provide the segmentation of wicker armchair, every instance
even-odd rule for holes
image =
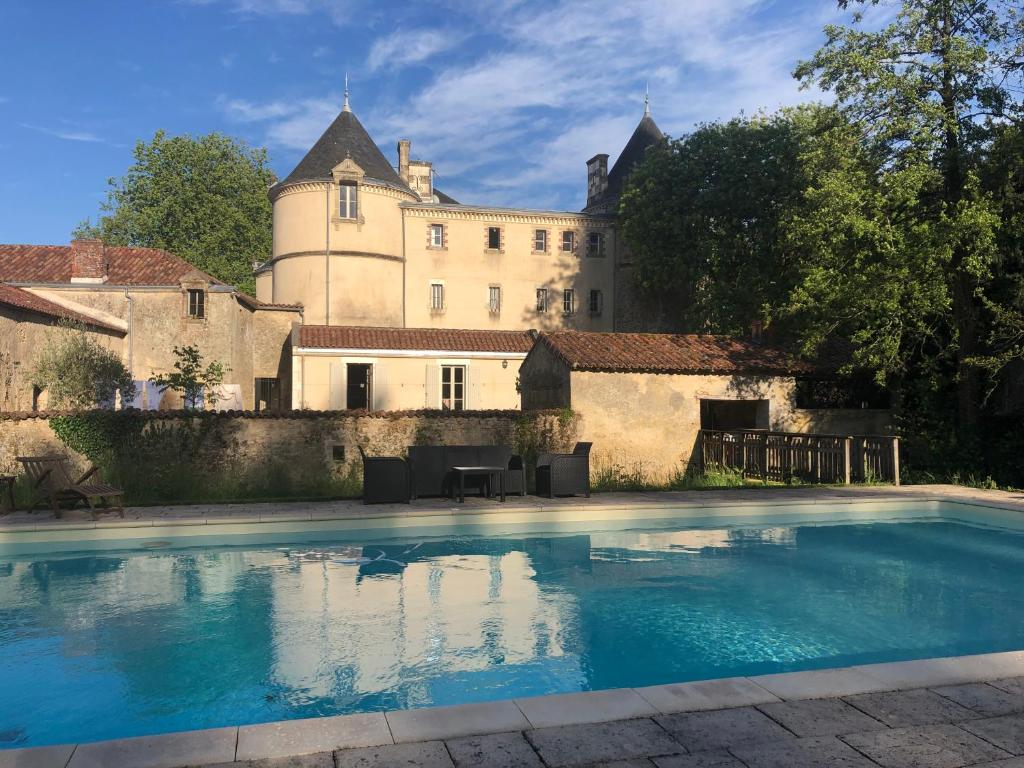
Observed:
[[[360,446],[359,451],[363,464],[363,503],[410,503],[410,475],[408,463],[400,457],[368,457]]]
[[[572,454],[544,454],[538,457],[536,469],[536,488],[538,495],[545,495],[550,498],[559,495],[574,495],[581,494],[590,497],[589,462],[589,454],[592,442],[578,442]]]

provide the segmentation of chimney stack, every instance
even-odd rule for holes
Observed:
[[[598,154],[587,161],[588,179],[588,197],[587,202],[588,206],[600,199],[604,194],[608,187],[608,174],[607,172],[608,154]]]
[[[398,150],[398,173],[402,180],[407,184],[409,183],[409,173],[410,151],[411,144],[410,140],[403,139],[398,142],[397,148]]]
[[[103,242],[98,239],[76,239],[71,242],[71,281],[77,283],[105,283],[108,276],[108,266]]]

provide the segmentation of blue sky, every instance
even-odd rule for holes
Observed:
[[[221,131],[267,147],[276,173],[286,175],[341,108],[344,72],[350,74],[353,109],[393,163],[396,139],[411,138],[414,156],[435,162],[439,187],[464,202],[578,210],[585,194],[585,160],[600,151],[616,157],[642,114],[644,83],[649,80],[653,114],[662,129],[676,137],[701,122],[821,97],[798,89],[789,72],[823,42],[822,25],[841,18],[831,0],[420,0],[411,3],[384,0],[2,0],[0,25],[5,31],[5,65],[0,80],[0,242],[65,243],[76,222],[96,214],[109,178],[125,172],[133,143],[162,129],[174,134]]]

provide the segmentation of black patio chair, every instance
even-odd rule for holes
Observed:
[[[589,454],[592,442],[577,442],[572,454],[544,454],[538,457],[535,476],[537,494],[552,498],[557,495],[574,495],[581,494],[590,497],[589,464]]]
[[[362,447],[358,447],[363,464],[363,504],[382,503],[410,503],[410,475],[408,463],[402,457],[368,457]]]

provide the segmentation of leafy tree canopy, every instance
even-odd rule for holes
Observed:
[[[166,249],[223,281],[250,293],[254,291],[253,262],[267,258],[272,247],[271,208],[266,189],[277,180],[268,166],[266,149],[248,147],[245,143],[216,132],[202,136],[169,136],[159,130],[149,142],[139,141],[133,150],[134,162],[121,179],[110,178],[108,195],[96,226],[83,221],[73,235],[99,237],[109,244]]]
[[[31,370],[30,376],[33,384],[44,389],[49,396],[49,407],[56,409],[90,409],[114,402],[115,396],[119,391],[123,402],[133,401],[136,389],[130,374],[118,356],[89,337],[82,326],[71,322],[62,322],[47,338]]]

